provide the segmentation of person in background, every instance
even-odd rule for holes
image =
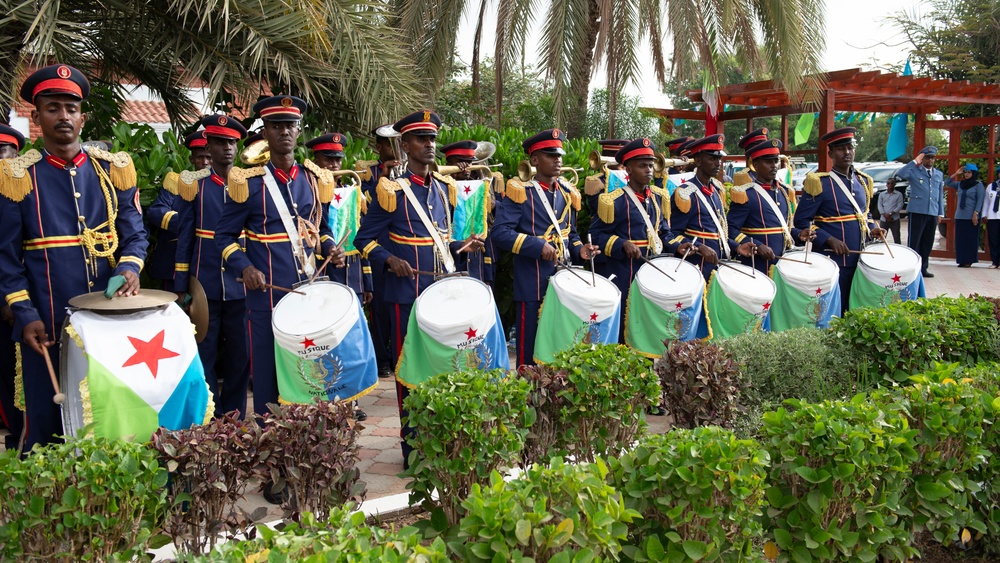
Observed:
[[[980,212],[980,219],[986,221],[988,244],[991,256],[992,268],[996,269],[1000,268],[1000,167],[998,167],[996,173],[997,180],[991,183],[985,190],[985,195],[982,208]]]
[[[15,404],[16,345],[12,337],[14,318],[12,310],[4,300],[0,306],[0,422],[11,432],[5,439],[5,449],[10,450],[19,449],[24,427],[24,413]],[[26,140],[18,130],[0,123],[0,159],[13,159],[25,148]]]
[[[944,216],[943,173],[933,167],[938,150],[935,146],[927,146],[908,163],[896,172],[896,176],[908,181],[909,201],[907,206],[908,218],[908,246],[921,256],[923,277],[930,278],[934,275],[928,271],[929,256],[934,243],[936,227],[940,218]]]
[[[955,214],[955,245],[956,261],[960,268],[967,268],[978,261],[980,212],[985,198],[985,189],[978,179],[978,166],[972,163],[967,163],[963,168],[951,175],[945,184],[958,190],[958,203]]]
[[[897,182],[896,177],[890,177],[886,182],[887,191],[879,196],[878,201],[878,210],[880,217],[880,223],[882,228],[891,232],[894,243],[901,244],[900,231],[900,212],[903,206],[903,196],[901,192],[894,190]]]

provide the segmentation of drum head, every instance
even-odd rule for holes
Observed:
[[[839,267],[833,260],[818,252],[811,252],[808,256],[808,264],[786,260],[778,260],[776,267],[783,279],[792,286],[804,292],[813,292],[817,289],[821,290],[818,295],[823,295],[829,292],[833,287],[839,283]],[[806,253],[803,251],[787,252],[782,256],[799,261],[806,261]]]
[[[564,269],[559,271],[550,278],[550,286],[556,293],[561,304],[581,319],[589,319],[595,314],[602,319],[609,317],[621,303],[621,292],[613,282],[600,275],[594,275],[590,272],[578,269],[570,271]],[[597,285],[591,284],[592,279]]]
[[[748,312],[756,312],[761,310],[774,299],[776,292],[776,287],[772,279],[749,266],[735,262],[725,262],[731,267],[721,266],[715,271],[715,277],[725,295],[732,301]],[[734,270],[734,268],[744,271],[747,275]]]
[[[891,249],[892,255],[884,242],[866,246],[864,251],[878,254],[860,254],[859,267],[870,280],[885,287],[893,287],[910,285],[919,276],[922,264],[919,254],[908,247],[895,244],[888,245]]]
[[[439,343],[451,346],[457,346],[475,336],[485,335],[496,323],[497,312],[492,291],[482,282],[472,277],[455,277],[442,279],[434,283],[421,293],[415,301],[413,310],[420,329]]]
[[[131,296],[117,296],[107,299],[102,291],[84,294],[71,298],[68,303],[73,308],[107,312],[129,312],[152,309],[177,301],[177,295],[172,292],[159,290],[141,289],[137,295]]]
[[[705,281],[700,269],[687,261],[672,257],[661,257],[650,260],[659,270],[648,264],[643,264],[636,273],[635,279],[639,289],[645,297],[665,309],[676,310],[676,303],[681,303],[682,308],[688,308],[704,291]],[[673,280],[665,276],[663,272],[669,275]]]
[[[287,341],[295,351],[302,350],[301,341],[306,337],[318,337],[322,335],[330,347],[339,344],[341,338],[346,335],[359,319],[357,296],[351,288],[341,284],[327,281],[299,286],[296,290],[305,294],[287,293],[275,306],[272,313],[272,324],[276,341],[285,346]]]

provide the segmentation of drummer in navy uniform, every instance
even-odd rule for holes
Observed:
[[[740,259],[747,265],[753,265],[766,275],[779,256],[794,246],[816,237],[810,229],[799,229],[793,225],[794,193],[789,186],[781,184],[776,177],[782,145],[781,141],[763,139],[745,148],[744,152],[748,162],[753,162],[754,170],[746,169],[735,174],[734,185],[729,192],[731,201],[727,219],[730,237],[738,243],[751,240],[758,246],[755,260]]]
[[[832,131],[820,138],[827,144],[828,153],[833,163],[831,172],[808,174],[803,184],[804,191],[794,215],[794,226],[805,230],[814,222],[816,231],[815,244],[817,249],[833,259],[840,268],[839,286],[841,291],[842,313],[849,309],[850,291],[860,255],[850,253],[851,249],[858,252],[869,237],[878,237],[884,232],[871,218],[869,212],[873,181],[871,177],[857,171],[852,167],[855,150],[854,126]]]
[[[665,189],[652,185],[654,173],[655,146],[649,138],[640,138],[630,141],[618,150],[615,157],[618,164],[625,167],[629,187],[601,194],[596,212],[592,218],[590,230],[594,243],[601,249],[606,260],[595,265],[596,272],[611,279],[621,292],[621,326],[619,342],[624,343],[625,314],[628,293],[634,276],[644,262],[641,258],[660,254],[665,247],[669,229],[666,213],[671,200]]]
[[[107,288],[111,280],[123,283],[115,294],[128,297],[139,292],[139,274],[148,248],[138,199],[135,168],[128,153],[111,153],[93,146],[82,151],[79,134],[86,119],[80,108],[90,89],[88,81],[78,69],[58,64],[37,70],[24,83],[19,94],[26,102],[35,104],[31,120],[41,128],[44,148],[41,152],[32,150],[14,159],[5,160],[0,173],[0,289],[15,318],[14,335],[22,344],[22,372],[26,409],[26,436],[24,452],[36,445],[53,442],[62,432],[60,408],[53,401],[54,390],[43,355],[48,353],[59,375],[59,338],[69,298]]]
[[[682,156],[686,150],[693,158],[696,168],[696,175],[675,190],[671,199],[671,235],[666,246],[668,251],[682,257],[691,249],[687,259],[699,267],[708,281],[720,258],[732,258],[738,255],[750,257],[756,246],[752,241],[738,243],[730,237],[726,223],[726,216],[722,201],[724,186],[716,179],[721,170],[724,136],[716,133],[681,146]]]
[[[0,419],[11,434],[6,437],[5,448],[9,450],[18,449],[24,428],[24,413],[16,406],[15,395],[16,347],[12,334],[14,316],[9,306],[4,301],[0,306]],[[24,137],[18,130],[0,123],[0,159],[14,159],[26,144]]]
[[[264,121],[263,135],[269,146],[270,160],[265,165],[245,169],[233,168],[228,175],[227,200],[216,228],[215,241],[228,269],[235,269],[243,281],[247,293],[245,301],[250,360],[250,374],[253,381],[254,412],[259,415],[267,414],[269,404],[278,402],[271,310],[286,293],[267,285],[289,288],[310,278],[320,261],[313,253],[318,248],[321,256],[333,255],[332,265],[344,265],[344,250],[335,247],[327,216],[330,193],[316,195],[306,176],[294,159],[294,152],[300,130],[300,120],[307,107],[305,101],[293,96],[278,95],[262,99],[253,106],[254,113]],[[239,237],[246,230],[246,250],[239,244]]]
[[[205,293],[208,304],[208,325],[205,337],[198,347],[209,387],[214,397],[216,417],[237,410],[241,419],[245,417],[249,376],[249,362],[244,321],[246,309],[244,285],[236,281],[240,271],[226,267],[214,239],[217,227],[229,198],[226,192],[226,179],[235,162],[238,141],[246,137],[247,131],[238,121],[224,115],[209,115],[201,120],[211,166],[193,172],[183,172],[178,183],[179,194],[178,243],[173,289],[180,294],[187,292],[189,277],[197,278]],[[216,371],[221,347],[222,373]],[[221,374],[221,390],[218,382]]]
[[[150,229],[156,233],[156,242],[145,268],[147,275],[152,279],[160,281],[163,289],[173,290],[174,269],[176,260],[179,226],[179,211],[181,204],[177,198],[178,189],[176,173],[168,173],[156,198],[147,210],[145,219]],[[195,171],[207,169],[211,164],[211,158],[207,146],[208,141],[202,129],[187,135],[183,144],[190,150],[189,161]]]
[[[450,241],[452,212],[449,202],[449,190],[454,188],[454,179],[430,172],[436,156],[435,141],[442,122],[436,113],[429,111],[417,111],[399,120],[392,127],[401,134],[402,148],[407,157],[407,169],[398,179],[390,180],[386,175],[380,178],[367,215],[355,239],[355,245],[377,270],[386,271],[386,291],[384,297],[390,308],[391,341],[393,361],[397,366],[414,300],[436,280],[426,272],[455,272],[455,252],[474,252],[484,249],[483,240],[475,234],[466,241]],[[404,423],[401,432],[404,467],[408,467],[411,450],[405,439],[413,430]],[[402,404],[409,391],[396,379],[397,399],[401,419],[407,416]],[[384,245],[380,243],[387,235],[388,243]]]
[[[556,272],[556,263],[567,263],[571,260],[587,260],[600,253],[599,246],[582,243],[576,229],[577,214],[581,205],[581,195],[577,188],[561,177],[564,133],[558,129],[548,129],[523,141],[522,145],[536,171],[534,178],[525,185],[515,178],[508,181],[505,198],[499,205],[493,231],[497,247],[514,254],[514,293],[517,348],[515,360],[516,365],[534,365],[534,349],[540,306],[548,287],[548,280]]]
[[[482,252],[463,253],[459,257],[458,269],[468,272],[470,276],[492,286],[493,281],[493,266],[494,246],[491,238],[487,235],[484,240],[484,248]],[[446,165],[457,166],[461,163],[474,164],[478,142],[470,140],[462,140],[445,146],[441,148],[446,160]],[[487,215],[487,221],[491,223],[490,219],[496,204],[494,196],[493,184],[496,180],[490,176],[485,176],[478,171],[466,170],[450,176],[457,181],[463,181],[477,179],[484,179],[487,183],[490,211]]]

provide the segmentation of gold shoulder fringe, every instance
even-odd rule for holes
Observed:
[[[87,149],[88,154],[92,157],[106,161],[111,164],[109,174],[111,181],[119,191],[125,191],[136,187],[137,180],[137,176],[133,161],[131,157],[127,152],[121,151],[113,153],[92,146]]]
[[[597,214],[600,220],[607,224],[613,224],[615,219],[615,202],[624,192],[620,189],[612,192],[606,192],[599,195],[598,202],[598,207]]]
[[[808,173],[803,182],[803,190],[808,194],[814,197],[819,196],[822,192],[821,175],[816,173]]]
[[[650,191],[660,196],[662,199],[667,200],[669,197],[669,191],[665,188],[654,185],[650,185]]]
[[[753,181],[747,169],[738,171],[734,174],[733,179],[733,184],[737,186],[749,184]]]
[[[336,186],[336,178],[331,175],[330,171],[322,168],[310,159],[305,159],[303,165],[307,170],[313,174],[317,181],[318,195],[321,203],[326,204],[330,203],[333,199]]]
[[[571,205],[576,211],[580,211],[582,204],[582,197],[578,189],[567,180],[558,177],[557,181],[568,194],[569,200]]]
[[[691,205],[690,197],[694,190],[698,189],[697,187],[689,184],[685,184],[676,189],[674,193],[674,203],[681,213],[689,213]]]
[[[495,193],[499,194],[503,194],[505,186],[505,181],[502,173],[498,171],[494,171],[492,174],[492,189]]]
[[[0,159],[0,194],[15,202],[20,202],[32,191],[33,187],[31,179],[26,170],[42,159],[41,153],[35,149],[31,149],[20,156],[10,159]]]
[[[584,186],[584,191],[586,195],[591,196],[597,195],[604,191],[606,186],[604,181],[601,180],[601,174],[596,174],[587,177]]]
[[[355,187],[357,191],[357,195],[359,202],[359,206],[361,214],[366,214],[368,210],[368,199],[366,195],[362,191],[360,186]]]
[[[872,177],[862,172],[857,172],[858,177],[861,179],[862,186],[863,186],[866,192],[868,200],[870,201],[873,195],[873,185],[874,181]]]
[[[513,179],[508,180],[505,191],[506,197],[512,200],[516,203],[520,204],[525,202],[527,198],[527,193],[524,185],[517,179],[511,178]]]
[[[232,168],[229,174],[227,184],[227,191],[230,197],[238,203],[244,203],[247,199],[249,195],[248,179],[254,177],[263,176],[265,172],[265,168],[261,166],[249,168]]]
[[[168,171],[163,180],[162,186],[170,193],[174,195],[178,195],[178,185],[179,177],[178,173],[172,171]]]
[[[383,176],[379,181],[376,189],[379,205],[388,212],[395,212],[397,205],[397,191],[402,188],[397,182],[389,180],[388,178]]]
[[[744,183],[742,184],[734,185],[729,190],[729,198],[731,202],[739,204],[746,204],[748,201],[747,191],[752,187],[752,183]],[[750,178],[748,174],[746,178]]]
[[[358,174],[362,182],[369,182],[373,177],[371,167],[378,164],[378,160],[357,160],[354,164],[354,169]]]
[[[211,171],[208,167],[197,171],[183,171],[179,174],[178,185],[178,192],[182,199],[189,202],[194,200],[198,192],[198,182],[203,179],[211,175]]]
[[[446,184],[448,189],[447,190],[450,204],[454,207],[457,202],[457,185],[456,181],[453,177],[442,175],[436,172],[432,172],[432,176],[438,180]]]

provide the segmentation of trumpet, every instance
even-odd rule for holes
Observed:
[[[525,182],[531,181],[536,173],[535,167],[531,166],[530,161],[526,160],[522,160],[518,166],[518,177],[520,181]],[[578,172],[584,170],[570,167],[563,167],[559,169],[561,175],[570,174],[574,186],[578,184],[579,180]]]
[[[670,167],[680,167],[685,165],[689,162],[687,158],[675,159],[666,158],[663,154],[656,154],[654,161],[654,172],[657,174],[661,174]]]
[[[240,160],[245,164],[251,166],[257,166],[268,162],[270,158],[269,150],[269,146],[266,140],[260,140],[246,146],[240,155]]]
[[[432,163],[430,167],[433,172],[444,175],[453,175],[462,172],[459,166],[451,165],[439,165],[436,163]],[[492,173],[491,166],[479,164],[474,164],[467,167],[465,171],[479,171],[487,176]]]
[[[360,186],[362,182],[361,177],[354,170],[346,169],[342,169],[335,171],[329,171],[329,174],[336,178],[347,175],[352,177],[353,180],[356,185]]]
[[[592,170],[601,171],[610,165],[614,164],[617,162],[614,158],[602,155],[598,150],[592,150],[589,154],[589,165]]]
[[[376,136],[382,137],[390,139],[393,149],[394,155],[394,159],[401,162],[401,165],[392,168],[389,173],[390,180],[393,180],[405,173],[407,158],[402,149],[401,133],[397,132],[391,125],[386,125],[378,128],[375,132]]]

